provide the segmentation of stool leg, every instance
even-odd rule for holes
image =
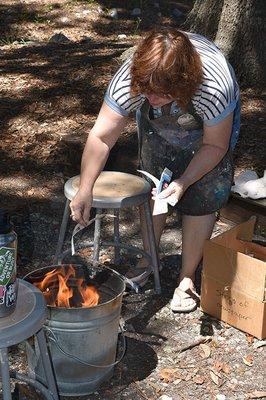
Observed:
[[[94,237],[93,256],[93,266],[97,266],[99,261],[100,243],[100,238],[101,222],[101,218],[96,218],[95,222]],[[96,216],[102,213],[102,209],[97,208],[96,211]]]
[[[144,203],[144,208],[145,222],[147,230],[150,252],[152,260],[152,264],[154,276],[155,289],[158,294],[162,293],[161,292],[161,289],[159,271],[159,261],[157,247],[156,247],[154,231],[152,217],[151,209],[149,200]]]
[[[114,261],[117,266],[120,262],[120,246],[119,248],[120,240],[119,223],[120,223],[119,218],[120,212],[119,214],[119,209],[113,209],[115,217],[114,220],[114,244],[115,254]]]
[[[58,264],[58,260],[60,255],[62,251],[63,244],[64,242],[67,225],[68,223],[70,210],[69,209],[70,200],[67,199],[65,205],[65,207],[63,217],[61,224],[58,241],[57,244],[55,255],[53,260],[54,264]]]
[[[8,349],[6,348],[2,348],[1,350],[0,348],[1,366],[2,388],[3,396],[3,400],[12,400],[10,384],[10,375],[9,368],[8,353]]]
[[[58,392],[55,379],[54,373],[52,368],[51,361],[48,351],[46,340],[43,329],[42,329],[36,333],[36,336],[38,344],[40,350],[40,354],[46,378],[47,384],[48,387],[54,399],[55,400],[59,400]]]

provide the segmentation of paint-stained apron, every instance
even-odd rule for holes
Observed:
[[[162,115],[157,118],[154,118],[153,110],[146,100],[137,114],[137,120],[139,139],[139,158],[140,168],[149,172],[158,178],[165,167],[169,168],[173,173],[173,179],[177,179],[183,174],[191,160],[202,145],[203,133],[203,125],[202,121],[191,105],[186,113],[177,108],[169,114],[171,105],[162,108]],[[233,178],[233,167],[231,151],[229,150],[219,164],[212,170],[188,188],[175,207],[180,212],[186,215],[192,215],[196,216],[209,214],[215,212],[225,205],[229,197]]]

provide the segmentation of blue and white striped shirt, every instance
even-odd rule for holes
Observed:
[[[200,35],[191,33],[187,33],[189,39],[200,56],[203,69],[203,81],[194,95],[191,100],[195,109],[206,125],[216,125],[233,111],[239,98],[239,90],[233,69],[217,46],[206,38]],[[130,69],[133,57],[129,57],[119,69],[111,80],[105,96],[105,101],[110,107],[123,116],[127,116],[131,112],[139,109],[145,100],[145,96],[140,94],[135,96],[131,95],[130,90],[131,82]]]

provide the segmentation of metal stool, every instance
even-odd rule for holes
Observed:
[[[126,173],[111,171],[103,171],[96,181],[94,186],[92,207],[96,209],[96,215],[102,214],[104,209],[111,209],[115,216],[114,221],[114,242],[101,242],[100,235],[101,223],[101,219],[97,218],[95,223],[94,238],[93,243],[88,243],[87,246],[93,246],[93,263],[96,265],[99,260],[99,256],[100,246],[113,246],[115,250],[115,262],[119,263],[120,249],[124,249],[140,254],[147,259],[152,266],[154,275],[155,289],[157,293],[161,292],[158,254],[155,241],[152,217],[150,205],[150,198],[151,186],[147,181],[140,177]],[[119,209],[133,206],[143,207],[144,213],[144,221],[140,222],[145,224],[147,230],[150,250],[150,254],[139,248],[121,243],[119,229]],[[67,225],[69,218],[70,211],[69,204],[77,192],[79,187],[80,177],[76,176],[67,181],[64,186],[64,192],[66,199],[66,203],[60,230],[55,257],[55,263],[58,264],[58,259],[62,259],[69,251],[62,253],[62,249]]]
[[[10,376],[37,388],[47,400],[59,400],[57,389],[44,333],[42,329],[44,323],[46,319],[46,306],[44,297],[39,290],[29,283],[19,279],[17,304],[14,312],[9,316],[0,319],[0,343],[1,369],[3,400],[11,400]],[[33,335],[36,335],[36,339],[39,345],[43,366],[45,372],[47,387],[40,382],[28,376],[13,371],[9,371],[8,348],[25,340]]]

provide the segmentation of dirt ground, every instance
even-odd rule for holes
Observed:
[[[123,52],[136,43],[144,31],[156,24],[180,26],[194,1],[92,1],[64,0],[23,1],[7,0],[0,5],[0,91],[0,174],[1,206],[10,211],[19,239],[18,277],[39,267],[51,264],[56,245],[64,204],[63,185],[68,178],[79,173],[80,158],[87,133],[94,122],[109,80],[121,62],[120,57]],[[179,218],[174,214],[169,216],[160,249],[163,294],[159,296],[154,294],[151,280],[141,295],[131,294],[124,297],[122,313],[128,345],[126,355],[121,363],[116,367],[113,379],[96,392],[85,399],[135,399],[192,400],[200,398],[210,400],[261,398],[265,388],[265,347],[256,339],[205,315],[198,308],[193,314],[173,315],[168,306],[177,280],[182,245]],[[235,154],[236,173],[248,168],[255,169],[261,176],[265,163],[265,131],[264,98],[261,90],[245,89],[242,93],[242,112],[241,135]],[[134,117],[111,153],[105,168],[135,173],[137,164],[137,141]],[[136,209],[122,213],[122,234],[124,241],[140,245],[138,224],[132,224],[137,218]],[[11,348],[10,356],[11,366],[23,372],[26,367],[24,345]],[[179,352],[203,336],[211,336],[208,344]],[[215,235],[230,227],[230,223],[216,222]],[[100,254],[102,262],[107,261],[111,253],[109,248]],[[131,16],[132,10],[140,6],[142,13],[138,16]],[[73,227],[72,222],[68,228],[67,249]],[[105,236],[110,235],[111,221],[107,221]],[[88,260],[89,252],[82,252],[83,259]],[[177,9],[184,14],[177,18]],[[27,398],[39,398],[27,393]]]

